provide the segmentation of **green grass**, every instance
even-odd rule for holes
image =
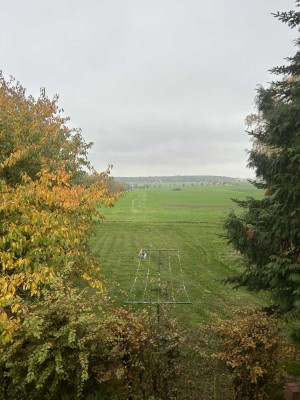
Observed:
[[[228,317],[232,315],[232,308],[244,305],[259,306],[265,302],[263,296],[247,292],[243,289],[235,290],[228,285],[223,285],[221,280],[236,273],[241,270],[241,260],[220,236],[222,232],[222,222],[228,212],[236,207],[231,198],[244,199],[249,196],[261,197],[262,193],[248,184],[242,184],[235,186],[179,186],[182,190],[174,191],[174,186],[165,185],[160,187],[134,190],[120,199],[113,208],[101,210],[106,219],[98,224],[96,235],[91,241],[91,248],[100,262],[104,275],[109,282],[107,286],[111,295],[116,297],[119,305],[128,300],[149,300],[154,301],[158,299],[186,301],[186,294],[182,282],[181,269],[189,297],[193,304],[172,306],[172,312],[187,326],[210,321],[217,316]],[[157,277],[157,261],[158,253],[153,249],[174,248],[180,251],[179,259],[177,253],[167,252],[161,253],[161,286],[158,292]],[[150,249],[146,260],[140,261],[137,255],[142,246]],[[136,275],[137,279],[133,286]]]

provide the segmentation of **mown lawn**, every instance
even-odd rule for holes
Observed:
[[[222,283],[223,279],[239,271],[241,267],[241,260],[226,243],[222,237],[222,222],[229,210],[237,208],[230,198],[261,197],[262,193],[248,184],[242,184],[235,186],[184,186],[164,185],[155,188],[137,189],[128,193],[120,199],[113,208],[101,210],[105,217],[104,221],[99,222],[95,236],[91,240],[91,248],[100,261],[110,295],[116,298],[117,303],[122,304],[127,300],[155,301],[164,299],[170,301],[187,301],[186,289],[192,305],[165,306],[187,326],[192,326],[198,323],[209,322],[217,316],[226,317],[232,315],[232,307],[244,305],[258,306],[264,303],[263,296],[246,292],[242,289],[236,290]],[[160,284],[158,284],[158,253],[155,249],[179,249],[179,257],[177,252],[161,252]],[[142,261],[136,256],[142,247],[147,248],[147,258]]]

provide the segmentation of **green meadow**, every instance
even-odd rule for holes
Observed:
[[[91,248],[100,262],[109,295],[120,305],[128,301],[143,301],[150,304],[158,301],[179,302],[193,302],[190,304],[167,305],[163,307],[187,326],[191,327],[196,324],[210,322],[217,316],[224,318],[232,316],[234,307],[247,306],[260,306],[264,304],[264,296],[256,293],[250,293],[242,289],[235,290],[229,285],[224,285],[222,280],[240,271],[242,260],[226,242],[222,236],[222,223],[227,214],[233,209],[240,212],[231,198],[244,199],[248,197],[260,198],[263,193],[249,184],[208,186],[163,184],[144,188],[136,189],[123,195],[112,208],[105,208],[100,210],[104,217],[97,226],[96,234],[91,240]],[[144,260],[137,256],[142,247],[146,250],[147,256]],[[155,312],[153,305],[130,305],[125,307],[147,307]]]

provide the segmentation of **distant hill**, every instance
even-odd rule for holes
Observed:
[[[130,184],[159,183],[207,183],[205,184],[212,183],[222,183],[235,184],[241,182],[246,181],[246,179],[235,178],[223,176],[199,175],[177,175],[175,176],[159,176],[137,177],[115,177],[115,180],[123,182]]]

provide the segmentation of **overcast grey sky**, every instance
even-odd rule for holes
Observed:
[[[82,128],[84,139],[95,142],[89,158],[98,170],[105,170],[108,163],[114,164],[113,175],[117,176],[206,174],[251,177],[254,173],[246,167],[247,158],[245,150],[251,147],[244,125],[245,116],[254,111],[255,86],[272,80],[267,69],[284,63],[283,58],[294,54],[295,50],[292,42],[298,33],[275,19],[270,13],[295,9],[295,2],[290,0],[62,0],[0,0],[0,67],[6,77],[13,74],[32,95],[37,96],[42,85],[51,98],[57,92],[60,96],[60,105],[71,119],[72,126]]]

